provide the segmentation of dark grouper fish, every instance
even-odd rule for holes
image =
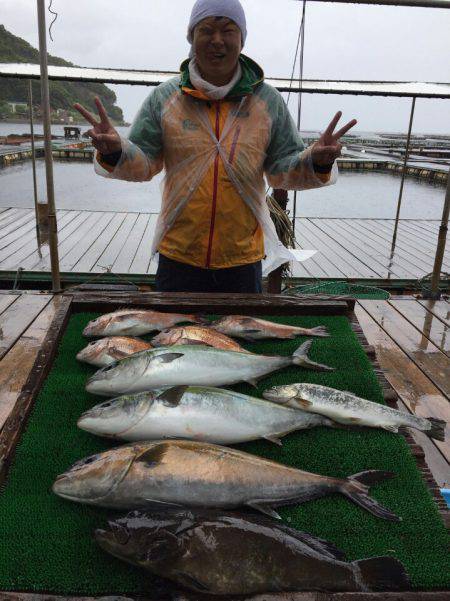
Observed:
[[[300,503],[339,492],[375,516],[394,521],[400,520],[395,514],[380,505],[368,495],[370,486],[393,476],[390,472],[372,470],[353,475],[345,479],[322,476],[286,466],[269,460],[236,450],[206,443],[181,440],[147,442],[125,445],[79,461],[66,472],[58,477],[53,486],[53,492],[64,498],[83,503],[121,509],[135,509],[148,507],[153,504],[195,507],[213,507],[230,509],[242,506],[248,506],[278,518],[272,507]]]
[[[155,348],[132,355],[98,371],[87,381],[86,390],[92,393],[107,396],[135,392],[142,392],[161,387],[184,385],[205,386],[220,386],[229,385],[244,381],[254,384],[259,378],[288,366],[294,365],[317,370],[328,371],[334,369],[310,360],[307,355],[312,341],[307,341],[298,348],[292,356],[266,356],[225,350],[199,345]]]
[[[391,557],[379,557],[346,563],[344,554],[328,542],[303,532],[298,531],[259,515],[226,513],[201,510],[191,511],[180,510],[147,514],[134,512],[123,518],[109,522],[107,530],[96,530],[95,538],[103,549],[115,556],[194,591],[216,595],[245,594],[297,591],[396,591],[410,589],[409,579],[401,562]]]

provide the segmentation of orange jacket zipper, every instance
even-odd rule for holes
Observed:
[[[210,267],[213,240],[215,221],[217,200],[218,182],[219,161],[220,159],[219,151],[217,149],[217,154],[214,163],[214,173],[213,190],[212,207],[210,225],[210,229],[208,247],[206,259],[206,268]],[[216,110],[215,133],[218,142],[220,138],[220,102],[216,101]]]

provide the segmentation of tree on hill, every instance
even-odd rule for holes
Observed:
[[[91,110],[96,112],[94,97],[99,96],[112,120],[119,124],[123,122],[123,113],[121,108],[115,105],[117,99],[115,93],[105,85],[98,83],[49,81],[51,109],[59,109],[72,110],[73,102],[79,102]],[[4,26],[0,24],[0,62],[7,63],[28,63],[39,64],[39,51],[21,38],[10,33]],[[7,102],[28,102],[28,80],[13,78],[0,78],[0,106]],[[32,83],[33,97],[33,103],[38,104],[41,97],[40,82],[34,79]],[[48,64],[58,66],[76,66],[66,60],[48,55]]]

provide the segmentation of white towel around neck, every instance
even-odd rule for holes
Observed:
[[[203,92],[206,96],[212,100],[220,100],[226,97],[236,84],[242,78],[242,70],[240,64],[238,63],[236,70],[230,82],[223,86],[216,86],[203,79],[196,63],[195,58],[192,58],[189,64],[190,79],[195,88]]]

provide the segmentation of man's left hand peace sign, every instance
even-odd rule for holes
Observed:
[[[324,133],[320,136],[319,140],[312,145],[311,152],[313,163],[320,165],[331,165],[337,157],[341,154],[342,145],[339,141],[340,137],[344,135],[348,131],[357,123],[357,119],[353,119],[335,133],[333,133],[338,122],[342,115],[342,111],[338,111],[328,126]]]

